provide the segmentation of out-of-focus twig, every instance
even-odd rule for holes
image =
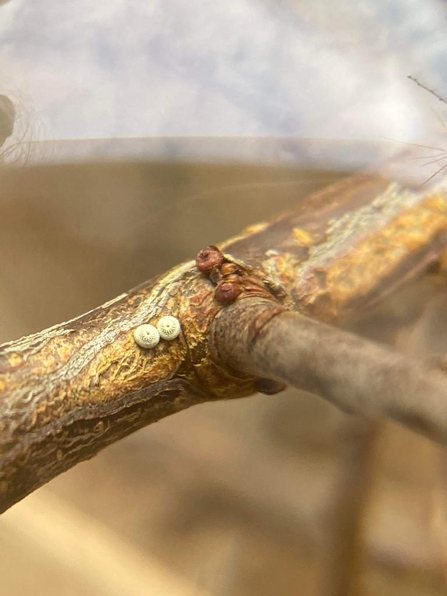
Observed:
[[[0,95],[0,147],[3,145],[7,138],[11,136],[13,132],[14,128],[15,116],[16,114],[14,105],[10,98],[4,95]]]

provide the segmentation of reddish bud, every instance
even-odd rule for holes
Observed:
[[[225,276],[224,280],[222,280],[222,283],[228,283],[235,284],[237,285],[241,283],[241,278],[239,275],[235,274],[231,274]]]
[[[206,274],[210,272],[215,268],[220,267],[224,261],[224,257],[220,250],[215,246],[211,245],[206,248],[202,250],[197,254],[196,259],[196,265],[199,271]]]
[[[228,303],[234,301],[238,297],[242,290],[242,286],[238,283],[223,281],[217,287],[215,291],[215,298],[220,302]]]

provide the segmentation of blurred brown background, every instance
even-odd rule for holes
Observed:
[[[138,432],[51,482],[0,518],[0,571],[2,596],[32,595],[180,595],[247,596],[339,594],[345,576],[358,578],[356,595],[437,595],[446,594],[446,534],[445,465],[439,448],[422,438],[387,423],[379,426],[345,415],[323,401],[291,390],[273,397],[257,396],[233,402],[203,404]],[[144,162],[134,163],[105,162],[64,165],[2,168],[0,179],[0,342],[13,339],[77,315],[184,260],[189,260],[201,247],[217,242],[294,204],[311,191],[335,181],[344,171],[257,165]],[[355,330],[408,347],[409,339],[424,335],[420,322],[413,328],[401,311],[401,295]],[[405,290],[412,321],[417,319],[433,288],[420,283]]]

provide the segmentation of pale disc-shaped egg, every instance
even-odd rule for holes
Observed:
[[[176,317],[168,315],[163,317],[158,321],[157,326],[158,331],[161,338],[169,341],[174,339],[178,337],[181,330],[181,326],[179,321]]]
[[[148,349],[153,348],[158,344],[160,340],[160,336],[159,332],[155,326],[148,324],[144,324],[137,327],[134,331],[134,338],[136,342],[140,347]]]

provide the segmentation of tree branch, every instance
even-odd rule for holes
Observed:
[[[347,412],[373,417],[386,416],[414,429],[447,446],[447,375],[425,368],[417,362],[387,348],[295,313],[283,310],[264,298],[240,301],[219,313],[215,320],[212,333],[215,356],[237,371],[269,378],[321,396]]]
[[[203,401],[247,395],[254,392],[253,380],[223,369],[214,363],[209,356],[207,336],[209,324],[218,308],[207,280],[197,272],[194,263],[188,263],[76,319],[42,332],[2,346],[0,352],[0,510],[3,510],[36,488],[80,461],[93,457],[99,450],[138,429],[161,418]],[[152,350],[140,349],[133,337],[133,330],[142,323],[153,323],[166,314],[177,316],[182,322],[182,333],[174,342],[161,342]]]
[[[186,263],[77,319],[0,347],[0,512],[60,473],[139,428],[192,405],[210,400],[242,397],[260,391],[273,394],[283,387],[275,379],[304,387],[363,414],[386,414],[415,426],[423,426],[427,434],[446,442],[446,379],[407,363],[402,357],[299,316],[284,309],[295,310],[319,320],[339,324],[359,315],[404,280],[415,276],[447,250],[447,203],[445,193],[415,193],[379,176],[359,175],[310,196],[292,211],[267,224],[255,225],[219,248],[211,247],[199,253],[195,262]],[[179,318],[182,331],[175,341],[163,341],[151,350],[139,347],[132,333],[140,324],[155,324],[165,314]],[[219,357],[211,349],[209,339],[215,318],[214,337]],[[263,341],[265,334],[275,342],[280,339],[284,351]]]

